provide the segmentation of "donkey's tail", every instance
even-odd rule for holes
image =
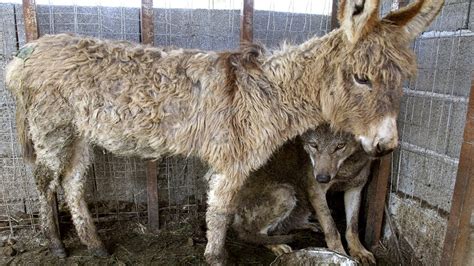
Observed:
[[[35,45],[32,43],[24,46],[20,49],[14,58],[10,61],[6,67],[5,76],[6,86],[16,98],[16,122],[18,139],[23,151],[23,158],[29,162],[34,162],[36,158],[33,142],[29,134],[29,130],[27,114],[31,96],[27,86],[23,85],[24,69],[24,64],[28,57],[34,50]]]

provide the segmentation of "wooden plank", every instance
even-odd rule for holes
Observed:
[[[159,230],[159,211],[158,184],[157,180],[158,176],[157,167],[157,163],[154,161],[146,161],[147,196],[147,204],[148,226],[150,230],[155,231]],[[153,4],[153,0],[142,0],[141,3],[140,21],[141,37],[141,43],[146,44],[153,45],[154,41]]]
[[[153,13],[153,0],[142,0],[141,3],[141,18],[140,22],[141,28],[141,42],[144,44],[148,44],[153,45],[154,41],[154,34]]]
[[[474,150],[474,73],[472,77],[470,96],[464,131],[464,135],[458,167],[458,169],[448,221],[441,261],[440,265],[465,265],[469,238],[471,229],[470,222],[474,206]]]
[[[157,179],[158,175],[156,162],[152,161],[148,161],[146,165],[147,171],[146,173],[147,177],[147,200],[148,222],[148,226],[150,230],[155,231],[159,230],[159,215],[158,192],[158,184]]]
[[[35,0],[23,0],[22,3],[23,7],[23,11],[24,21],[25,27],[26,41],[29,42],[38,38],[39,37],[38,30],[37,22],[36,9],[36,5]]]
[[[373,161],[372,178],[367,189],[367,206],[366,214],[365,237],[365,243],[369,249],[373,249],[379,242],[381,238],[386,197],[388,190],[388,182],[391,171],[392,154],[389,154],[374,162]]]
[[[339,23],[337,18],[338,0],[333,0],[332,4],[331,21],[331,30],[333,30],[339,27]]]
[[[253,23],[254,5],[254,1],[252,0],[244,0],[241,15],[240,36],[240,40],[241,44],[248,43],[252,43],[253,41]]]

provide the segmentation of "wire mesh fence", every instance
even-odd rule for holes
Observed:
[[[203,1],[197,0],[169,1],[155,1],[154,12],[154,45],[209,50],[220,50],[237,49],[239,44],[241,1]],[[89,169],[86,189],[87,201],[94,217],[98,221],[130,219],[146,222],[146,170],[145,163],[142,159],[117,157],[99,148],[94,148],[93,166]],[[140,1],[115,1],[112,7],[108,1],[88,1],[88,6],[84,6],[82,1],[38,0],[37,13],[39,35],[54,34],[66,32],[106,39],[113,39],[140,42]],[[0,121],[1,125],[0,132],[0,230],[9,230],[13,233],[16,228],[28,227],[35,229],[39,223],[37,195],[29,167],[23,163],[16,138],[14,113],[15,105],[2,80],[0,84]],[[270,6],[256,7],[254,18],[255,39],[269,47],[275,47],[285,40],[294,43],[299,43],[315,35],[322,35],[329,31],[331,1],[304,1],[289,0],[285,1],[269,1]],[[204,211],[206,198],[206,184],[202,178],[207,169],[197,158],[170,157],[159,160],[157,165],[159,194],[160,220],[164,227]],[[21,4],[0,4],[1,20],[0,38],[2,46],[0,66],[4,69],[5,65],[18,48],[25,44],[24,21]],[[69,220],[64,202],[59,194],[59,207],[62,221]]]
[[[412,263],[416,260],[426,263],[440,261],[447,224],[447,215],[450,210],[459,159],[471,80],[470,74],[473,68],[473,46],[474,36],[469,25],[468,6],[470,1],[459,1],[447,3],[429,29],[416,39],[412,46],[418,60],[418,76],[406,83],[398,123],[401,146],[394,154],[392,164],[392,173],[390,187],[389,205],[399,234],[414,252]],[[389,1],[385,1],[386,6],[397,6]]]
[[[474,59],[473,54],[474,37],[469,0],[448,1],[433,25],[413,43],[413,49],[417,56],[419,65],[418,77],[406,83],[398,122],[401,146],[393,155],[390,185],[389,208],[399,234],[415,253],[413,260],[418,259],[424,262],[439,261],[456,174]],[[38,209],[37,194],[30,170],[23,162],[16,140],[14,102],[4,85],[3,68],[16,50],[25,43],[22,7],[17,4],[0,4],[0,144],[0,231],[21,228],[35,228],[38,223]],[[239,44],[241,1],[203,1],[195,0],[177,1],[154,1],[154,45],[210,50],[237,49]],[[135,218],[146,222],[146,200],[145,163],[137,158],[120,158],[95,147],[93,165],[88,174],[87,199],[96,220],[115,220]],[[107,39],[125,40],[139,42],[140,32],[139,1],[120,1],[109,7],[105,1],[93,1],[87,7],[78,2],[49,0],[39,3],[37,12],[40,35],[67,32]],[[256,1],[254,16],[254,39],[272,49],[285,40],[291,43],[300,43],[314,35],[320,36],[330,31],[332,0],[280,1]],[[202,177],[207,169],[198,159],[177,157],[161,159],[158,164],[159,205],[163,226],[204,211],[206,185]],[[391,0],[382,1],[382,14],[397,5]]]

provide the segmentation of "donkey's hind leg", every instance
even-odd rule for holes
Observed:
[[[65,194],[65,198],[70,210],[74,224],[81,242],[87,246],[88,248],[94,255],[102,257],[107,256],[108,254],[102,242],[98,236],[97,231],[87,206],[84,195],[84,185],[86,181],[86,170],[90,163],[89,149],[88,144],[81,140],[76,140],[73,145],[71,160],[65,169],[62,184]]]
[[[59,174],[43,164],[38,164],[34,169],[33,173],[39,193],[40,211],[43,232],[49,241],[50,249],[53,255],[63,258],[67,256],[63,244],[61,241],[57,221],[54,215],[55,194],[59,181]]]

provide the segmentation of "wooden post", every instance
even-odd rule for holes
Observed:
[[[254,5],[254,1],[252,0],[244,0],[241,15],[240,39],[241,44],[245,43],[249,43],[253,42],[253,21]]]
[[[385,156],[379,160],[373,162],[372,173],[372,178],[367,188],[367,205],[365,231],[365,242],[368,248],[371,249],[377,245],[381,237],[385,205],[388,186],[388,182],[391,171],[391,166],[392,154]]]
[[[150,230],[155,231],[159,230],[159,215],[158,186],[157,179],[158,175],[156,162],[152,161],[147,161],[146,165],[147,171],[146,170],[147,180],[147,201],[148,221],[148,225]]]
[[[331,21],[331,30],[333,30],[339,27],[339,25],[337,17],[338,4],[338,0],[333,0],[332,4]]]
[[[154,37],[153,10],[153,0],[142,0],[141,3],[141,18],[140,22],[141,30],[141,42],[145,44],[148,44],[153,45],[154,41]]]
[[[470,221],[474,206],[474,128],[474,73],[472,78],[470,95],[464,130],[464,136],[462,144],[457,174],[448,221],[442,256],[440,265],[466,265],[466,257],[469,237],[472,229],[470,225]]]
[[[158,186],[157,179],[158,175],[157,168],[157,163],[154,161],[146,161],[147,194],[147,203],[148,225],[149,229],[153,231],[159,230],[159,209]],[[153,45],[154,41],[153,7],[153,0],[141,0],[141,10],[140,14],[141,16],[140,22],[141,32],[141,43]]]
[[[38,30],[37,22],[36,9],[36,5],[35,0],[24,0],[22,1],[23,9],[23,13],[25,28],[26,37],[26,41],[29,42],[38,38],[39,37]]]

